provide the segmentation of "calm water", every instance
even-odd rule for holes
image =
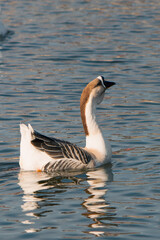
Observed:
[[[159,239],[160,233],[160,150],[159,143],[160,133],[159,129],[160,111],[160,60],[159,56],[160,48],[160,0],[117,0],[81,1],[37,0],[9,1],[1,0],[2,14],[3,23],[14,33],[6,37],[0,44],[0,99],[1,103],[0,114],[0,228],[1,239],[117,239],[127,240]],[[112,81],[116,81],[117,85],[110,89],[98,111],[98,117],[105,137],[111,141],[113,152],[112,165],[92,171],[50,176],[44,173],[20,172],[18,163],[19,159],[19,122],[31,123],[35,129],[50,136],[66,139],[81,146],[85,146],[85,140],[79,112],[79,98],[84,85],[99,75],[103,75]]]

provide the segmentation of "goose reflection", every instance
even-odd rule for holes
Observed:
[[[40,190],[46,189],[49,187],[39,183],[41,182],[40,181],[49,179],[48,178],[47,174],[41,172],[20,172],[19,175],[19,186],[22,188],[23,192],[23,198],[22,196],[23,203],[21,206],[22,210],[25,211],[32,211],[38,208],[38,202],[43,200],[43,198],[39,198],[36,196],[36,192]],[[34,215],[29,213],[25,215]]]
[[[70,175],[66,173],[62,178],[61,173],[56,173],[56,172],[51,175],[41,172],[23,171],[19,173],[19,181],[18,185],[22,188],[23,192],[23,198],[22,196],[23,203],[21,206],[22,210],[26,212],[35,210],[35,209],[39,208],[39,203],[44,200],[45,200],[46,194],[41,194],[40,196],[40,191],[43,190],[51,188],[61,188],[67,184],[63,181],[63,179],[68,177],[69,175],[73,182],[77,182],[78,180],[76,177],[75,179],[71,176],[74,174],[70,174]],[[68,186],[74,183],[67,183]],[[31,215],[30,212],[29,215]]]
[[[93,220],[93,223],[88,226],[93,229],[88,233],[93,234],[96,236],[100,236],[104,234],[106,232],[98,230],[106,227],[107,224],[105,224],[100,220],[102,219],[107,221],[107,220],[111,221],[111,216],[108,216],[107,209],[110,209],[109,203],[106,202],[106,194],[108,190],[107,187],[107,182],[109,182],[113,181],[113,176],[111,164],[110,165],[97,169],[96,170],[87,172],[87,182],[89,183],[89,187],[86,191],[89,195],[89,197],[84,200],[83,205],[86,209],[87,211],[84,215]]]
[[[62,198],[60,194],[68,191],[69,187],[78,188],[78,190],[81,185],[82,197],[84,193],[83,190],[88,194],[88,197],[84,199],[82,205],[86,210],[84,213],[84,209],[81,214],[86,217],[92,220],[92,222],[87,228],[91,229],[87,234],[93,234],[97,236],[104,234],[104,231],[98,231],[104,227],[104,223],[102,223],[102,218],[106,220],[107,218],[107,211],[110,207],[109,208],[109,203],[106,202],[107,185],[106,183],[113,180],[112,169],[110,165],[109,167],[101,168],[89,171],[85,173],[83,172],[56,173],[50,175],[43,172],[23,172],[23,171],[19,173],[19,185],[23,191],[22,202],[21,206],[22,210],[25,213],[26,219],[21,223],[33,226],[40,217],[44,216],[44,213],[55,211],[57,205],[61,205]],[[29,233],[34,232],[40,231],[42,229],[27,228],[25,231]],[[49,203],[50,209],[44,211],[45,206],[48,206]],[[73,202],[76,196],[72,196]],[[66,198],[68,196],[66,192]]]
[[[40,217],[44,216],[43,206],[47,205],[52,206],[58,205],[61,203],[57,200],[59,194],[66,191],[69,186],[77,185],[79,183],[80,179],[81,178],[73,177],[79,173],[78,172],[64,173],[60,172],[62,173],[55,172],[50,175],[43,172],[20,171],[18,178],[19,180],[18,184],[21,188],[23,191],[22,202],[21,206],[22,210],[25,214],[26,217],[32,218],[32,220],[25,219],[22,223],[25,224],[35,224],[34,218],[38,220]],[[40,231],[40,229],[30,228],[29,228],[25,230],[27,233],[36,232]],[[46,191],[49,189],[54,189],[50,191],[52,192]],[[47,212],[51,212],[54,210],[47,210]],[[80,172],[79,172],[80,175],[82,173]],[[67,184],[66,182],[67,179]],[[42,202],[43,204],[40,203]]]
[[[99,215],[99,213],[101,213],[105,212],[105,207],[109,206],[106,204],[105,200],[103,197],[106,193],[107,192],[107,188],[105,186],[107,181],[112,181],[113,179],[113,175],[110,168],[107,172],[104,168],[100,168],[95,171],[91,171],[87,173],[88,179],[87,181],[89,184],[90,185],[87,191],[90,196],[85,200],[83,204],[87,209],[88,211],[92,212],[96,212],[96,217],[100,216]],[[95,217],[94,214],[90,214],[90,217],[93,218]]]

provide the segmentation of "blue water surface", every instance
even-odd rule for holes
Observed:
[[[93,1],[37,0],[9,1],[1,0],[1,19],[10,32],[6,37],[0,40],[0,99],[1,103],[0,114],[0,239],[46,239],[97,239],[128,240],[159,239],[160,233],[160,133],[159,129],[160,111],[160,60],[159,56],[160,48],[160,0],[105,0]],[[42,133],[69,141],[85,147],[85,138],[80,118],[79,103],[81,93],[86,84],[99,75],[103,75],[107,79],[118,83],[106,93],[104,100],[97,111],[98,119],[103,131],[104,137],[111,142],[113,153],[112,164],[92,171],[74,173],[70,172],[63,174],[57,173],[50,175],[41,172],[21,172],[19,168],[19,146],[20,138],[19,123],[31,123],[34,129]]]

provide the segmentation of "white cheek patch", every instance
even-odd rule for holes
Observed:
[[[104,85],[103,78],[102,76],[98,76],[97,79],[99,79],[102,83],[102,85],[106,90],[106,86]]]

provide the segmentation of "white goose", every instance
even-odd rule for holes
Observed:
[[[102,102],[104,96],[105,90],[115,84],[114,82],[110,82],[105,80],[101,75],[88,84],[84,89],[81,96],[80,103],[81,116],[85,134],[86,136],[86,147],[82,148],[72,143],[54,138],[44,136],[33,129],[31,125],[20,124],[21,139],[20,146],[20,160],[19,164],[21,169],[27,171],[40,171],[51,172],[59,170],[64,170],[73,169],[77,170],[81,169],[90,168],[101,165],[110,161],[112,153],[111,148],[109,143],[105,144],[105,142],[101,131],[96,121],[96,106]]]

